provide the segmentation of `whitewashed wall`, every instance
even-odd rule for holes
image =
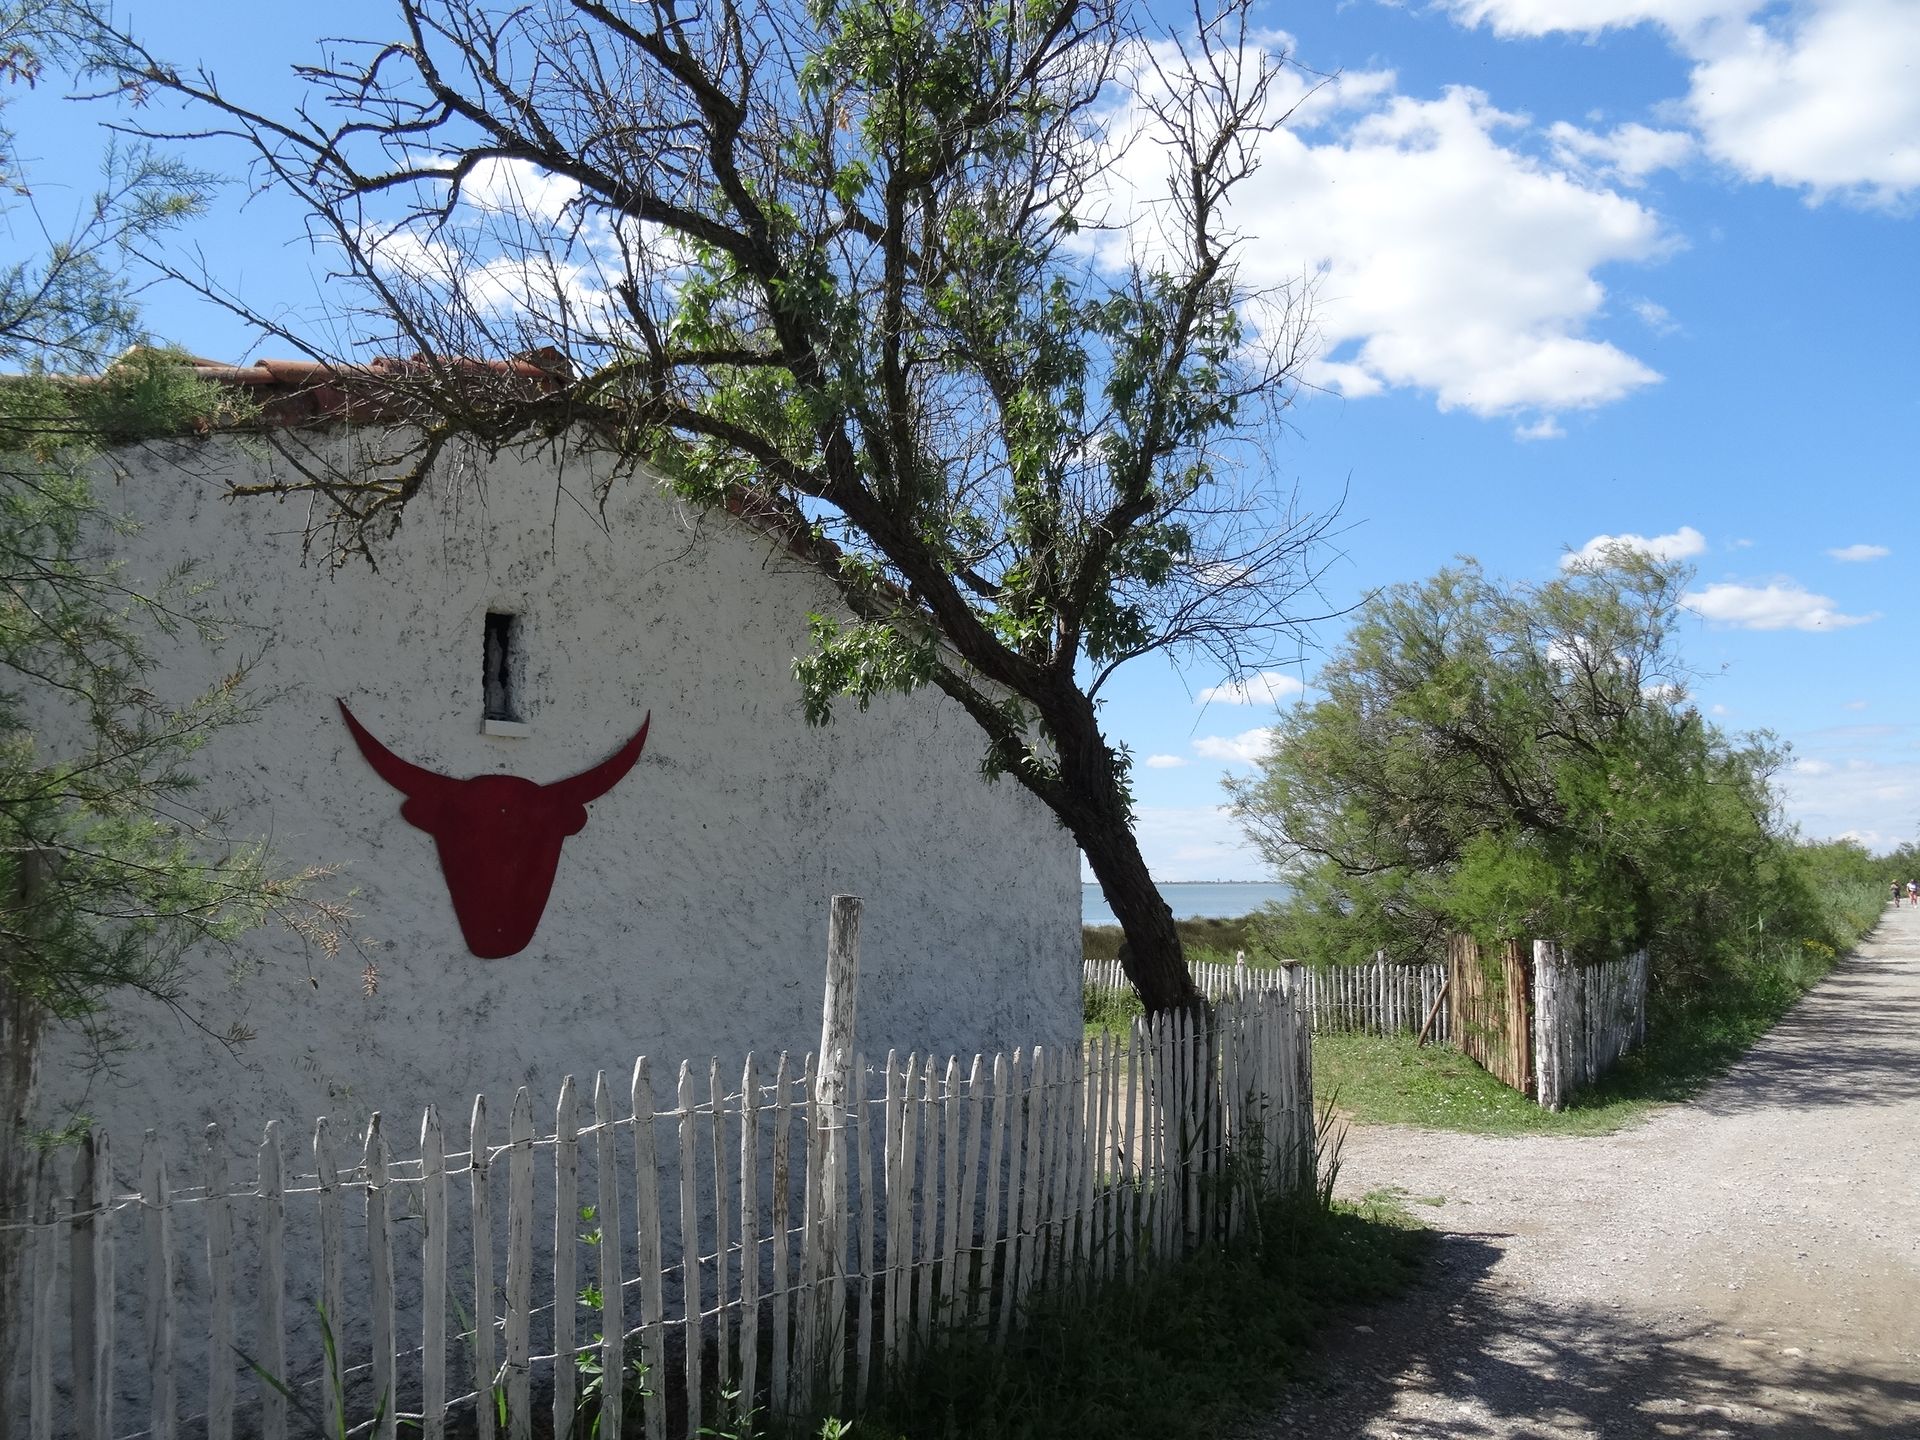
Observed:
[[[343,864],[340,886],[357,888],[356,955],[302,954],[277,934],[247,944],[262,972],[230,986],[231,956],[200,957],[188,1003],[209,1030],[241,1024],[255,1037],[235,1052],[159,1009],[131,1013],[142,1043],[90,1087],[54,1041],[43,1075],[46,1112],[77,1106],[106,1123],[129,1157],[140,1129],[184,1134],[217,1118],[247,1147],[272,1116],[301,1129],[323,1112],[349,1132],[376,1108],[415,1122],[424,1103],[463,1116],[474,1092],[552,1091],[562,1074],[623,1073],[634,1055],[735,1057],[817,1044],[829,894],[866,897],[858,1028],[864,1047],[966,1053],[1072,1039],[1079,1030],[1078,874],[1071,838],[1011,780],[989,786],[977,773],[982,742],[964,714],[936,693],[842,708],[829,728],[806,727],[791,672],[809,609],[832,608],[827,589],[766,540],[726,517],[700,517],[640,480],[616,485],[602,517],[589,468],[541,449],[476,467],[410,506],[398,536],[338,574],[302,556],[306,502],[225,501],[223,487],[286,461],[226,437],[147,449],[113,502],[143,526],[118,548],[136,578],[195,556],[225,611],[247,624],[217,658],[185,645],[171,652],[165,682],[184,694],[257,650],[256,687],[274,694],[262,721],[221,736],[204,756],[210,802],[235,835],[269,834],[283,861]],[[400,798],[362,760],[337,714],[336,696],[399,755],[456,777],[497,770],[547,782],[601,760],[653,714],[644,757],[566,844],[546,914],[531,947],[510,959],[476,960],[463,945],[430,837],[399,818]],[[522,616],[525,739],[482,735],[482,631],[489,609]],[[366,957],[380,973],[377,994],[360,991]]]

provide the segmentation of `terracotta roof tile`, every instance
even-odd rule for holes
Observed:
[[[340,365],[309,359],[265,359],[241,366],[196,357],[189,363],[200,378],[246,391],[268,425],[290,427],[313,424],[391,421],[409,418],[404,389],[393,384],[413,376],[426,378],[434,372],[425,360],[380,358],[363,365]],[[802,513],[787,499],[737,486],[726,495],[723,508],[739,521],[779,542],[797,557],[815,564],[838,557],[840,547],[813,532]],[[516,377],[530,383],[537,393],[557,390],[571,379],[571,366],[562,352],[548,347],[503,361],[453,360],[446,365],[457,374]]]
[[[380,358],[363,365],[339,365],[305,358],[260,360],[248,365],[234,365],[195,357],[190,364],[200,378],[242,390],[259,406],[263,420],[272,425],[293,426],[340,421],[359,423],[406,418],[405,382],[411,378],[425,379],[443,370],[477,377],[506,378],[525,382],[534,393],[551,392],[565,384],[572,374],[565,356],[550,347],[505,361],[459,359],[436,366],[423,359]]]

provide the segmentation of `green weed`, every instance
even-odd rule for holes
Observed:
[[[1241,1241],[1224,1252],[1207,1252],[1171,1269],[1105,1290],[1091,1303],[1041,1304],[1004,1349],[966,1332],[942,1341],[890,1385],[866,1417],[819,1433],[823,1440],[1111,1440],[1115,1436],[1152,1436],[1159,1440],[1193,1440],[1221,1435],[1237,1416],[1271,1399],[1288,1379],[1302,1372],[1316,1335],[1331,1312],[1345,1304],[1382,1298],[1402,1290],[1416,1271],[1426,1238],[1390,1200],[1323,1206],[1316,1192],[1265,1202]]]
[[[1130,1033],[1135,1019],[1144,1015],[1144,1007],[1137,993],[1130,988],[1114,991],[1090,986],[1083,989],[1083,1016],[1088,1033],[1107,1031],[1122,1035]]]
[[[307,1402],[284,1378],[269,1371],[245,1351],[236,1346],[235,1351],[254,1374],[286,1400],[292,1414],[319,1440],[347,1440],[354,1426],[350,1419],[334,1330],[324,1305],[315,1304],[319,1320],[328,1382],[331,1389],[330,1402],[324,1415]],[[377,1399],[369,1428],[376,1430],[385,1418],[390,1398],[384,1391]]]

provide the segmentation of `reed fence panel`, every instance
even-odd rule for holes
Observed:
[[[1449,936],[1447,958],[1448,989],[1452,1037],[1459,1048],[1501,1082],[1524,1094],[1534,1094],[1533,1035],[1531,1008],[1532,978],[1529,949],[1524,941],[1506,941],[1487,953],[1471,935]]]

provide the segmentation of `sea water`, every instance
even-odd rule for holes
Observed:
[[[1275,882],[1196,882],[1192,883],[1163,883],[1157,888],[1177,919],[1236,918],[1258,911],[1270,902],[1284,899],[1290,891],[1286,885]],[[1097,884],[1082,884],[1083,925],[1114,925],[1118,922]]]

